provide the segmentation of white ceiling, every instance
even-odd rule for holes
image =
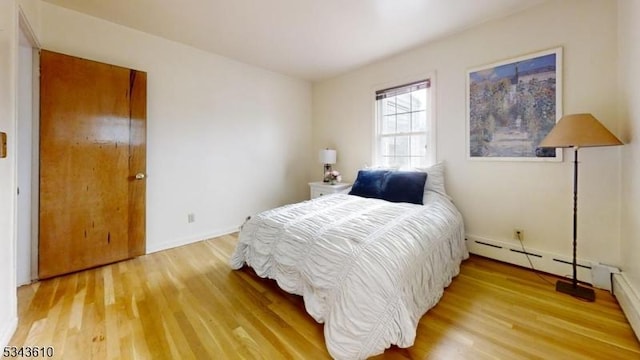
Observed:
[[[45,1],[113,22],[270,70],[313,81],[328,78],[486,21],[508,15],[540,3],[546,0],[45,0]]]

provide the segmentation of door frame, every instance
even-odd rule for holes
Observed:
[[[31,134],[19,134],[18,122],[22,121],[19,111],[16,117],[16,168],[16,186],[18,186],[18,161],[25,160],[20,150],[19,139],[24,138],[29,144],[32,152],[30,162],[30,173],[31,179],[30,183],[31,199],[30,203],[21,205],[18,196],[18,188],[14,194],[15,198],[15,218],[16,224],[14,237],[16,266],[26,261],[30,261],[30,283],[38,279],[38,235],[39,226],[38,222],[39,204],[39,104],[39,61],[40,43],[22,8],[19,5],[18,12],[18,40],[23,34],[32,49],[31,63],[22,64],[23,58],[20,54],[20,41],[18,41],[18,68],[26,66],[31,68],[31,128]],[[28,246],[29,252],[28,259],[24,257],[18,258],[18,249],[20,245],[21,233],[18,223],[20,209],[24,206],[29,207],[29,218],[31,234]],[[18,282],[16,269],[16,286],[27,284],[23,281]],[[19,70],[18,72],[18,85],[22,80]],[[20,100],[19,95],[16,99],[18,110]]]

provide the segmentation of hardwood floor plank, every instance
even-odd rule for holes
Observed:
[[[317,323],[306,313],[302,298],[282,291],[273,280],[259,278],[250,268],[232,271],[227,262],[237,242],[237,234],[220,237],[102,267],[22,286],[18,291],[19,325],[10,346],[55,346],[56,359],[330,359],[324,343],[323,325]],[[420,320],[414,345],[406,350],[393,346],[375,359],[625,359],[640,359],[640,345],[613,296],[607,292],[596,289],[596,303],[586,303],[555,291],[555,277],[536,273],[530,270],[479,257],[473,256],[463,263],[460,274],[445,291],[441,301]]]
[[[137,303],[137,306],[139,310],[143,339],[134,339],[137,341],[144,340],[150,352],[151,358],[156,359],[170,359],[170,353],[164,332],[164,328],[161,320],[155,312],[158,310],[154,303],[144,300]]]

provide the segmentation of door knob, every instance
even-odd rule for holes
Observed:
[[[145,179],[146,175],[143,173],[138,173],[135,175],[135,179],[137,180],[141,180]]]

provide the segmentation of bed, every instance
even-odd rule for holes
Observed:
[[[246,265],[252,267],[258,276],[275,280],[284,291],[303,296],[306,310],[317,322],[324,323],[325,342],[330,355],[336,359],[362,359],[381,353],[392,344],[402,347],[409,347],[414,343],[417,325],[423,314],[437,303],[446,287],[459,272],[460,263],[469,256],[464,241],[464,230],[462,216],[446,194],[425,190],[421,198],[423,205],[344,194],[331,195],[262,212],[245,223],[239,235],[239,241],[230,261],[232,269],[239,269]]]

